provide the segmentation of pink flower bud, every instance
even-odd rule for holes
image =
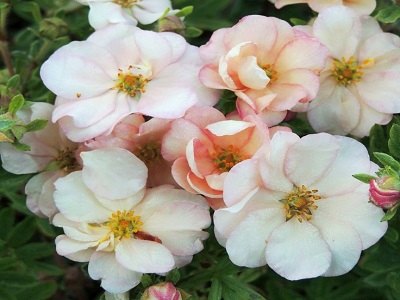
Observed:
[[[400,199],[400,191],[394,189],[394,181],[398,181],[398,179],[387,176],[388,177],[384,177],[376,179],[370,179],[370,200],[376,205],[384,209],[388,209],[394,206]]]
[[[164,282],[152,286],[147,289],[144,293],[140,299],[141,300],[183,300],[181,293],[179,292],[171,282]]]

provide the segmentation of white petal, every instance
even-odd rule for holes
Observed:
[[[120,199],[129,197],[134,195],[138,192],[145,186],[147,178],[147,168],[143,162],[127,150],[120,148],[105,148],[86,152],[82,152],[81,155],[83,162],[82,178],[86,185],[95,193],[109,199]]]
[[[298,280],[306,278],[311,278],[319,276],[325,273],[328,269],[331,263],[331,253],[329,247],[318,229],[308,222],[304,221],[300,222],[294,217],[275,229],[270,236],[268,241],[266,253],[267,261],[268,265],[276,272],[283,277],[290,280]]]

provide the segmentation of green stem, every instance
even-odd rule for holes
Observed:
[[[2,57],[6,67],[7,68],[10,75],[11,76],[15,75],[10,53],[8,45],[7,31],[6,22],[7,17],[10,10],[10,6],[7,6],[9,7],[0,10],[0,49]],[[8,0],[7,3],[11,2]]]

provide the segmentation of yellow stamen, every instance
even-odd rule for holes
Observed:
[[[273,69],[273,65],[269,64],[266,65],[261,67],[265,72],[268,77],[270,78],[270,82],[273,82],[277,80],[278,78],[277,73],[278,72]]]
[[[145,88],[150,79],[145,78],[142,74],[134,74],[130,71],[126,72],[128,73],[123,73],[122,70],[119,70],[118,77],[118,79],[114,88],[111,89],[113,89],[117,88],[118,90],[126,93],[132,97],[134,97],[138,94],[139,96],[147,90]],[[130,66],[128,70],[133,69]]]
[[[140,2],[143,0],[113,0],[113,2],[123,7],[124,8],[130,8],[135,4],[138,2]]]
[[[336,79],[337,83],[346,87],[351,84],[358,82],[362,79],[364,73],[362,69],[372,66],[374,64],[374,60],[371,58],[364,60],[360,65],[355,59],[352,55],[347,61],[343,56],[341,61],[335,59],[333,63],[333,68],[331,69],[332,75]]]
[[[134,153],[137,157],[145,163],[147,164],[149,163],[153,163],[158,161],[162,158],[161,153],[161,145],[157,143],[153,142],[151,142],[141,147],[137,147],[135,152]]]
[[[222,148],[218,146],[214,147],[216,152],[211,155],[214,165],[222,172],[226,172],[230,171],[230,169],[238,163],[244,160],[249,158],[248,156],[244,155],[241,154],[239,149],[234,147],[233,145],[230,145],[226,148]]]
[[[110,228],[113,233],[115,238],[129,238],[134,236],[134,234],[138,232],[142,228],[143,223],[140,216],[135,216],[133,210],[128,212],[127,213],[125,209],[123,212],[119,211],[113,213],[106,225]]]

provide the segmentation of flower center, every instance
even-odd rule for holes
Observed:
[[[130,8],[136,3],[141,1],[143,0],[113,0],[113,2],[123,7],[124,8]]]
[[[149,81],[148,76],[150,71],[145,70],[140,67],[134,67],[130,66],[125,74],[120,68],[118,74],[118,79],[117,79],[115,88],[116,88],[120,91],[124,92],[132,97],[139,95],[139,96],[146,91],[145,87]]]
[[[278,79],[277,74],[277,70],[276,72],[273,68],[273,65],[269,64],[266,65],[262,67],[261,68],[265,71],[266,75],[270,78],[270,82],[273,82],[277,80]]]
[[[66,149],[58,151],[58,156],[55,161],[50,163],[46,168],[48,170],[62,170],[66,172],[66,173],[70,173],[76,171],[80,169],[80,166],[77,161],[75,155],[75,150],[71,150],[67,147]]]
[[[371,66],[373,63],[373,59],[368,59],[364,60],[362,64],[358,63],[353,56],[346,60],[343,56],[341,61],[335,59],[333,63],[332,74],[335,78],[338,84],[345,86],[352,84],[361,80],[364,73],[362,70],[363,68]]]
[[[292,192],[287,195],[286,199],[279,200],[284,203],[286,211],[286,220],[290,220],[292,217],[296,216],[299,222],[302,222],[304,217],[308,221],[312,218],[312,213],[311,209],[315,210],[319,207],[313,203],[322,198],[316,194],[319,190],[309,190],[303,185],[300,187],[295,186]]]
[[[136,156],[146,164],[156,162],[160,160],[162,156],[161,155],[161,145],[157,143],[153,142],[151,142],[142,147],[137,147],[135,152],[134,153]]]
[[[244,155],[241,154],[239,149],[234,147],[233,145],[230,145],[226,148],[222,148],[218,146],[215,147],[216,152],[211,155],[212,156],[212,160],[215,166],[222,172],[227,172],[231,170],[233,166],[242,161],[249,158],[248,156]]]
[[[106,224],[111,230],[114,234],[114,238],[129,238],[134,236],[134,234],[138,232],[143,224],[140,216],[135,216],[133,209],[127,213],[125,209],[123,212],[119,211],[113,213],[109,220]]]

